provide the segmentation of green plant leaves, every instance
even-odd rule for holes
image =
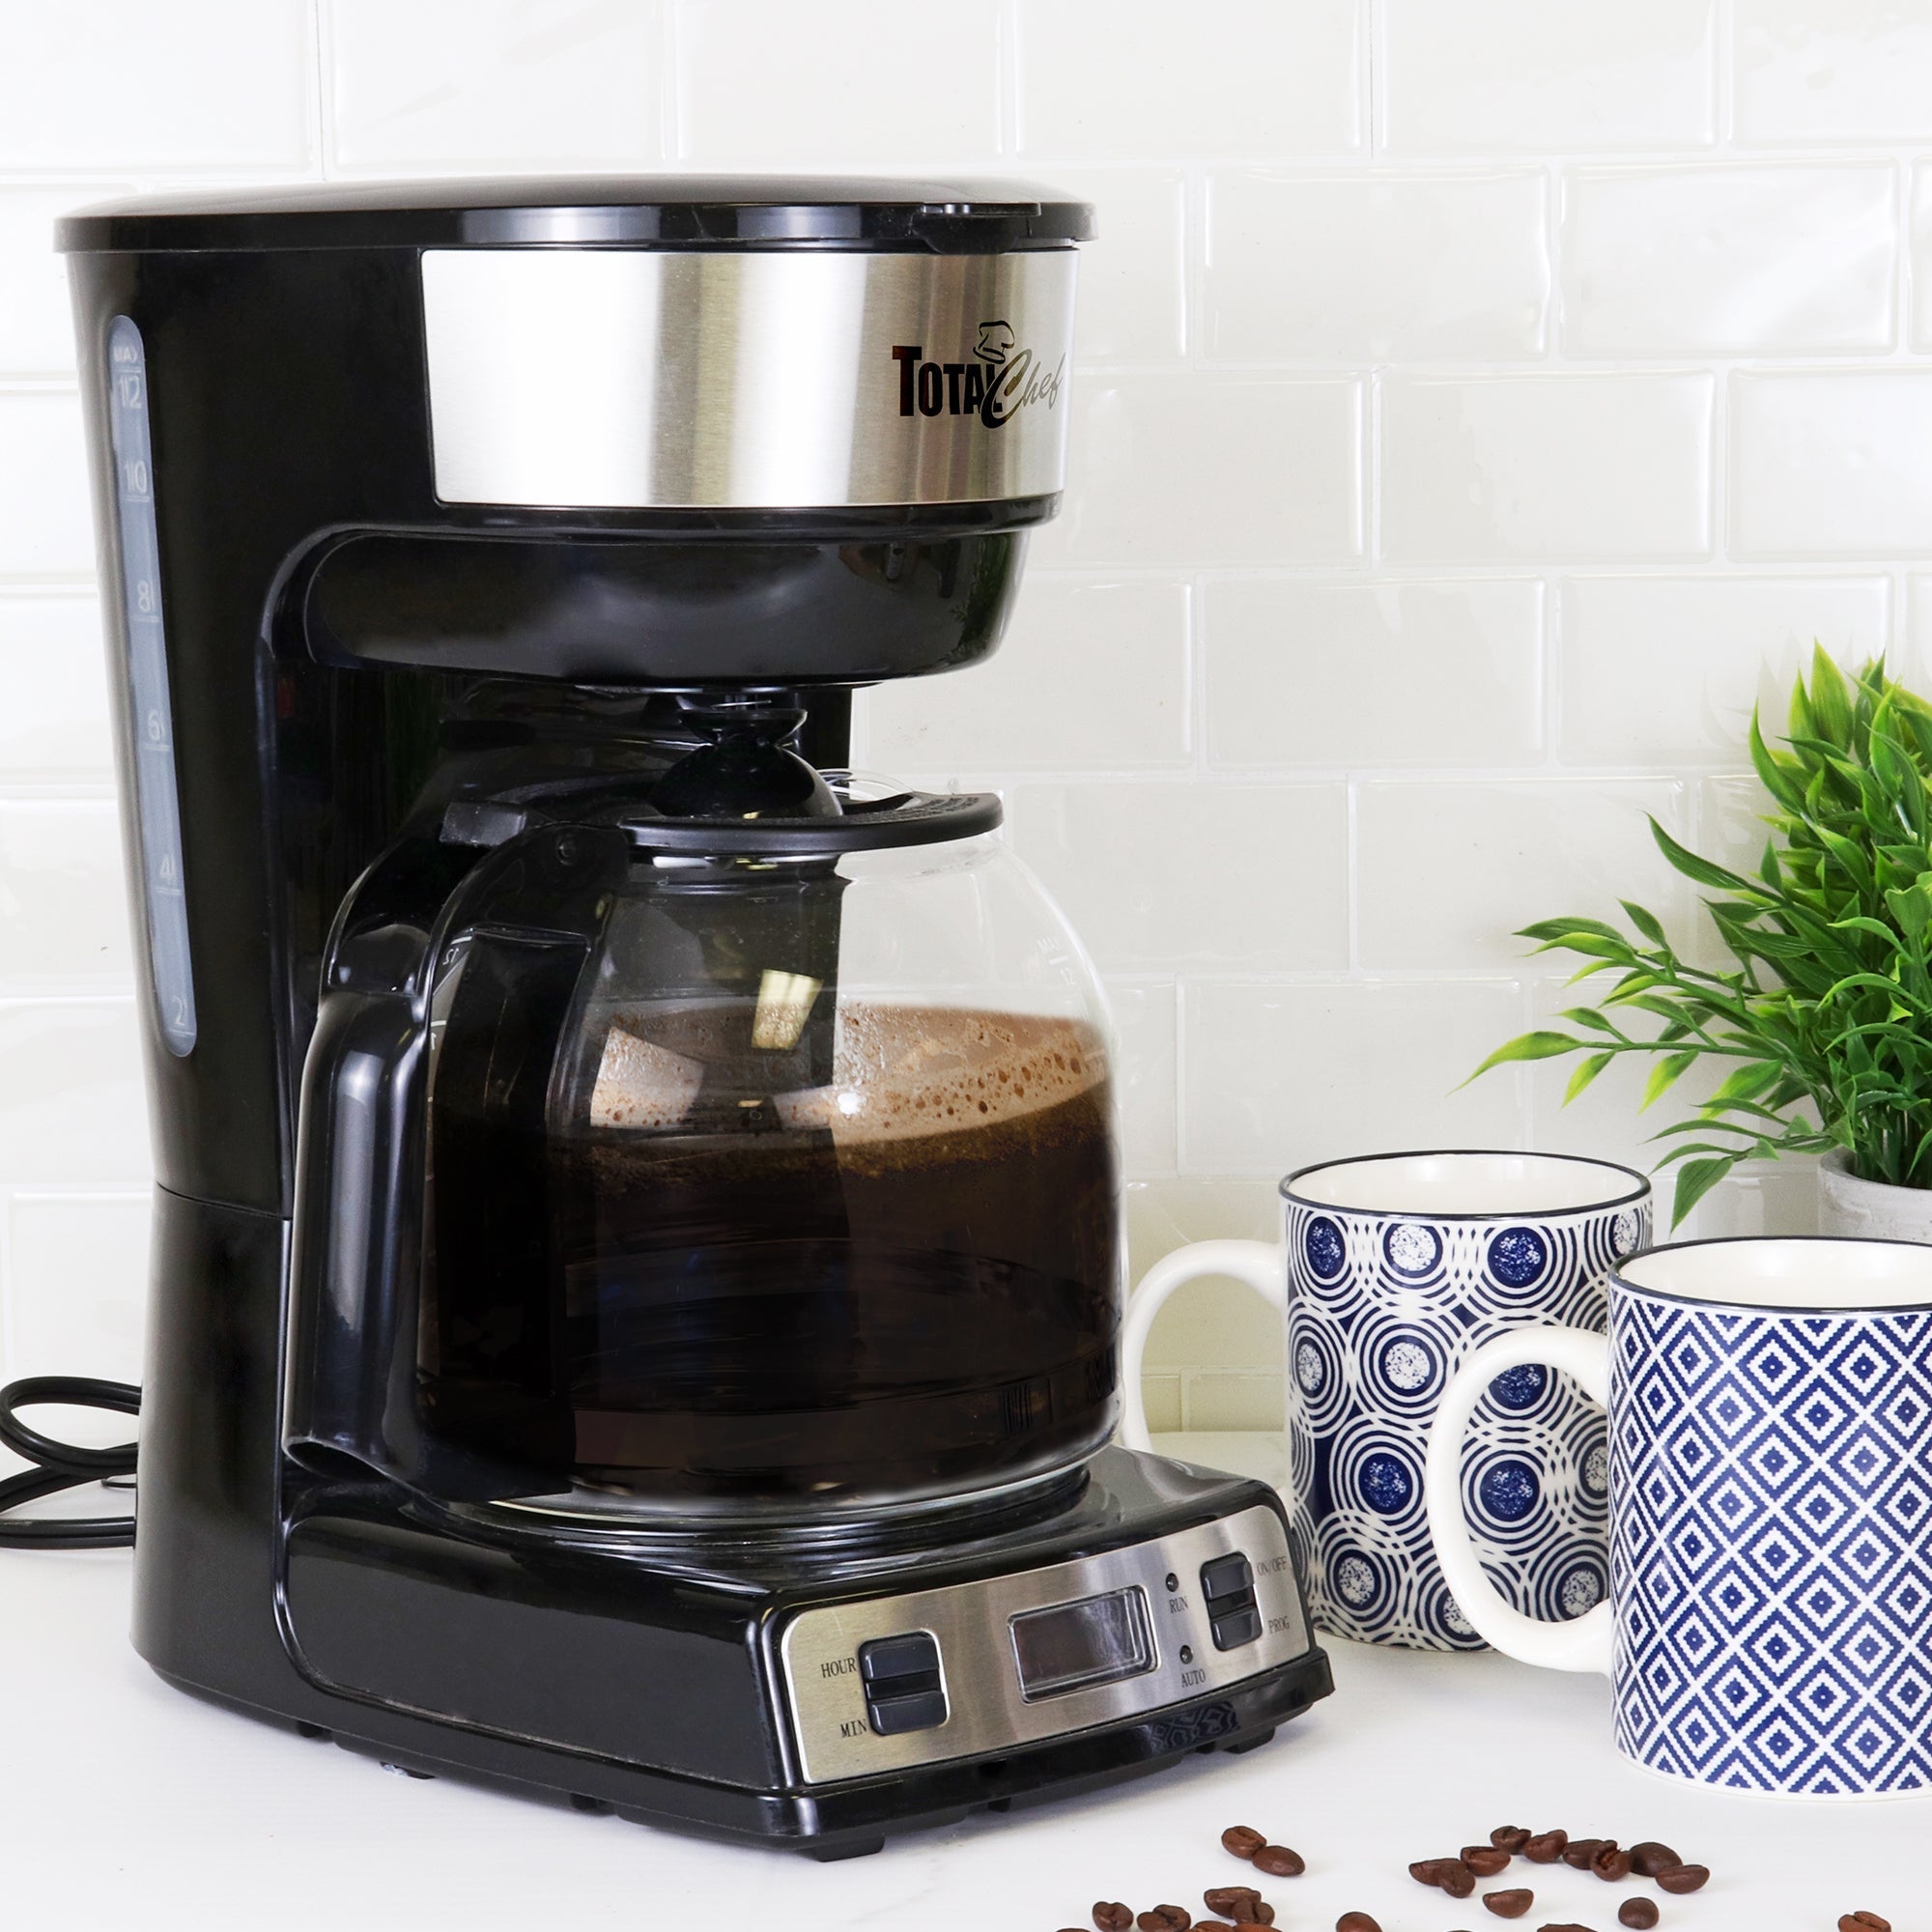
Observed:
[[[1478,1068],[1581,1054],[1565,1097],[1574,1100],[1620,1055],[1637,1053],[1651,1062],[1641,1107],[1662,1099],[1700,1059],[1730,1063],[1709,1096],[1661,1133],[1662,1165],[1678,1164],[1672,1218],[1676,1222],[1742,1160],[1847,1148],[1856,1173],[1898,1185],[1932,1186],[1932,703],[1889,678],[1877,660],[1848,677],[1821,648],[1814,648],[1807,675],[1795,680],[1783,746],[1768,745],[1754,713],[1748,736],[1751,763],[1774,808],[1765,820],[1772,834],[1752,879],[1689,850],[1652,819],[1653,838],[1670,867],[1713,895],[1700,901],[1735,964],[1714,971],[1685,963],[1653,912],[1622,900],[1626,927],[1578,915],[1546,920],[1521,931],[1538,952],[1565,951],[1583,959],[1572,982],[1612,976],[1596,1007],[1572,1007],[1556,1017],[1575,1032],[1532,1031],[1499,1048]],[[1641,1014],[1645,1032],[1618,1022]]]

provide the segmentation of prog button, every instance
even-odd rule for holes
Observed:
[[[937,1640],[930,1633],[919,1632],[862,1643],[858,1654],[870,1728],[879,1736],[893,1736],[933,1728],[945,1722],[950,1713],[941,1679]]]

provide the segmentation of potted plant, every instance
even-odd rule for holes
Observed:
[[[1848,678],[1817,648],[1808,680],[1797,678],[1783,749],[1767,746],[1754,712],[1749,736],[1751,761],[1773,804],[1770,838],[1755,875],[1744,876],[1688,850],[1652,819],[1653,835],[1670,866],[1707,891],[1702,902],[1734,963],[1710,971],[1683,959],[1653,914],[1624,900],[1630,929],[1589,918],[1555,918],[1522,929],[1537,949],[1581,955],[1573,982],[1614,976],[1597,1006],[1572,1008],[1558,1016],[1573,1031],[1535,1030],[1504,1044],[1477,1068],[1579,1054],[1565,1098],[1574,1099],[1620,1056],[1642,1055],[1652,1065],[1641,1105],[1649,1107],[1699,1062],[1719,1062],[1723,1076],[1687,1119],[1662,1130],[1662,1165],[1676,1165],[1672,1225],[1742,1159],[1821,1152],[1821,1225],[1826,1232],[1882,1234],[1932,1241],[1932,706],[1889,678],[1877,659]]]

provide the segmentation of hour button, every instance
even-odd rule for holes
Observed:
[[[860,1646],[858,1654],[870,1728],[879,1736],[894,1736],[936,1727],[947,1720],[949,1709],[941,1678],[937,1640],[930,1633],[921,1632],[873,1640]]]

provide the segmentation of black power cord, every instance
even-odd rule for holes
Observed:
[[[0,1443],[39,1466],[0,1481],[0,1518],[22,1504],[67,1489],[113,1477],[130,1477],[135,1472],[137,1445],[132,1442],[97,1449],[63,1443],[19,1421],[19,1408],[43,1405],[92,1407],[137,1416],[140,1409],[140,1389],[132,1384],[77,1377],[34,1377],[0,1387]],[[103,1518],[42,1519],[14,1522],[0,1520],[0,1548],[74,1548],[130,1547],[134,1540],[134,1518],[128,1515]]]

